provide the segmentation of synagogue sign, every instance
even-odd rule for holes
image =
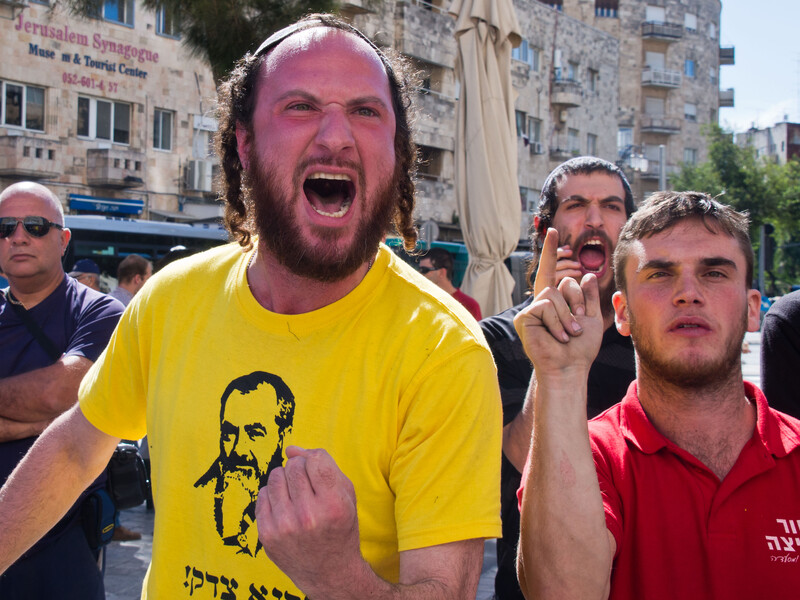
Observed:
[[[117,92],[118,82],[101,76],[109,74],[119,74],[124,76],[143,80],[147,79],[149,66],[157,64],[159,60],[159,54],[147,48],[108,39],[100,33],[94,33],[91,37],[73,29],[68,25],[56,25],[49,23],[37,23],[26,19],[23,11],[13,29],[48,40],[53,40],[82,47],[77,51],[64,52],[45,48],[34,42],[28,42],[28,54],[47,60],[59,61],[70,66],[62,71],[62,83],[110,92]]]

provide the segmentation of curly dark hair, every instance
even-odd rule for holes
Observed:
[[[238,62],[228,78],[219,86],[217,108],[219,128],[215,138],[215,145],[222,167],[219,180],[225,205],[225,224],[234,239],[245,249],[252,248],[252,237],[255,232],[253,206],[247,190],[242,184],[243,167],[237,148],[236,127],[239,123],[252,132],[252,121],[257,91],[257,83],[261,68],[270,51],[283,40],[299,31],[315,27],[327,27],[342,30],[357,36],[371,45],[383,64],[388,78],[396,121],[395,144],[395,173],[398,177],[397,202],[392,221],[399,235],[403,237],[406,250],[411,251],[415,248],[417,237],[413,216],[415,201],[415,179],[417,164],[417,148],[412,138],[413,117],[412,92],[415,88],[417,75],[397,53],[380,49],[359,31],[345,21],[328,14],[314,14],[306,17],[270,37],[255,54],[248,53]]]

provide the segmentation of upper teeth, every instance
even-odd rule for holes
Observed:
[[[596,240],[592,239],[594,240],[589,240],[583,245],[602,245],[602,243],[600,240]]]
[[[334,180],[351,181],[351,179],[348,175],[344,174],[337,174],[317,172],[318,173],[312,173],[307,179],[321,179]]]

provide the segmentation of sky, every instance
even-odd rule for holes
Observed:
[[[722,128],[736,132],[746,131],[754,122],[759,129],[783,121],[786,114],[791,122],[800,123],[800,12],[800,0],[722,0],[720,43],[722,47],[735,46],[735,64],[720,66],[720,89],[734,88],[734,108],[720,108],[719,119]]]

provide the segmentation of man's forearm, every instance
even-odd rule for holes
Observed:
[[[471,539],[438,546],[403,552],[400,559],[400,582],[394,585],[378,576],[363,558],[335,580],[321,581],[312,589],[303,589],[310,599],[341,600],[355,600],[363,598],[378,598],[390,600],[461,600],[475,597],[481,573],[484,543],[483,539]]]
[[[18,440],[34,436],[41,434],[53,420],[48,420],[32,422],[22,422],[0,417],[0,443],[10,441]]]
[[[586,390],[585,377],[564,378],[561,385],[548,387],[540,379],[534,405],[536,413],[529,469],[522,502],[518,570],[521,588],[530,598],[605,598],[608,594],[613,551],[606,526],[603,506],[589,440],[585,406]]]
[[[81,493],[103,470],[119,440],[101,432],[88,423],[77,406],[53,423],[38,440],[10,476],[0,492],[0,574],[6,569],[25,551],[49,530],[65,513]]]
[[[55,418],[75,404],[77,400],[77,393],[81,380],[93,362],[81,356],[72,355],[63,357],[52,365],[22,374],[0,379],[0,416],[17,421],[33,423]]]

